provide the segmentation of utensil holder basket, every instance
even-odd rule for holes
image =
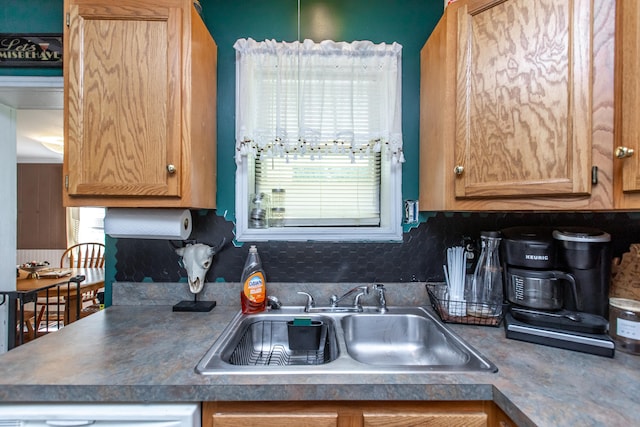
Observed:
[[[489,326],[498,327],[503,319],[505,312],[505,307],[503,306],[500,316],[490,317],[483,317],[467,315],[462,316],[451,314],[462,312],[466,313],[466,307],[467,303],[463,301],[452,300],[445,298],[446,294],[446,284],[426,284],[426,288],[430,301],[431,305],[442,321],[446,323],[452,323],[474,325]],[[491,309],[497,306],[488,304]]]
[[[292,350],[317,351],[320,346],[323,325],[323,321],[313,321],[308,325],[298,325],[294,324],[294,321],[287,322],[288,332],[289,348]]]

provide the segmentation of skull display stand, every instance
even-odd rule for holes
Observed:
[[[198,301],[198,295],[202,290],[204,286],[206,274],[212,263],[213,256],[219,249],[223,247],[225,241],[224,241],[215,249],[207,245],[199,243],[195,244],[189,244],[184,247],[176,249],[176,253],[181,256],[180,265],[186,269],[188,275],[189,289],[194,295],[194,301],[184,300],[174,305],[172,311],[177,312],[210,312],[216,305],[216,301]]]
[[[216,305],[216,301],[198,301],[197,298],[197,294],[196,294],[193,301],[185,300],[178,303],[173,306],[172,311],[177,312],[208,312],[212,310]]]

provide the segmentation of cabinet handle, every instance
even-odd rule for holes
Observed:
[[[634,154],[634,149],[626,147],[620,146],[615,148],[615,156],[620,159],[630,157]]]
[[[171,164],[167,165],[167,172],[170,174],[175,174],[177,170],[177,169],[174,164]]]
[[[464,171],[464,167],[462,165],[458,165],[454,167],[454,173],[457,175],[462,175]]]

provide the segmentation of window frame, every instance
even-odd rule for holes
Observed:
[[[237,165],[236,176],[236,226],[235,232],[237,241],[248,242],[277,241],[317,241],[370,242],[402,242],[402,213],[403,209],[402,196],[402,164],[393,164],[383,152],[382,157],[380,195],[380,226],[376,227],[357,226],[349,227],[334,227],[330,226],[314,227],[275,227],[260,229],[248,227],[249,199],[250,195],[249,188],[253,181],[248,161],[244,161]]]
[[[236,128],[235,233],[237,241],[344,241],[402,242],[403,228],[402,175],[404,157],[402,153],[401,108],[401,45],[394,43],[388,46],[384,43],[376,45],[369,41],[360,41],[351,43],[327,41],[318,43],[308,40],[290,43],[271,40],[256,42],[252,39],[240,39],[233,45],[236,50]],[[303,48],[315,56],[332,55],[336,52],[347,52],[347,58],[354,49],[367,55],[370,61],[358,69],[368,73],[375,69],[388,70],[380,65],[380,60],[393,67],[388,69],[393,75],[382,82],[391,86],[382,92],[390,97],[370,105],[389,109],[380,118],[381,128],[364,138],[369,141],[382,139],[382,144],[375,148],[380,151],[379,217],[380,225],[325,226],[293,226],[262,228],[249,228],[249,213],[250,195],[255,193],[255,167],[251,157],[259,154],[266,142],[253,103],[255,97],[253,80],[247,80],[246,86],[240,87],[239,82],[249,77],[254,70],[263,70],[263,63],[255,61],[253,54],[271,54],[273,48],[277,48],[278,62],[270,63],[273,68],[283,66]],[[298,143],[301,137],[293,138],[286,120],[277,124],[275,136],[267,132],[275,142],[282,136],[285,145]],[[338,127],[335,135],[322,135],[323,140],[328,137],[341,142],[341,134],[349,129]],[[305,133],[305,120],[297,123],[297,132]],[[317,78],[326,79],[327,73],[311,74]],[[358,146],[364,142],[361,137],[355,139]],[[249,100],[247,104],[239,104],[241,98]],[[270,147],[268,156],[281,154],[271,152]],[[239,68],[242,62],[249,68]],[[291,81],[291,75],[284,74]],[[298,108],[298,121],[301,114]],[[268,123],[269,129],[274,124]],[[383,61],[379,55],[386,57]]]

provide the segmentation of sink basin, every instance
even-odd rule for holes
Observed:
[[[349,355],[359,362],[374,365],[387,365],[420,366],[445,365],[462,366],[469,362],[471,355],[454,340],[448,337],[446,332],[436,323],[426,317],[409,314],[365,314],[361,315],[350,315],[343,318],[342,323],[347,351]]]
[[[319,331],[315,344],[301,348],[290,340],[289,329],[289,323],[294,322],[287,317],[268,315],[261,315],[244,319],[236,329],[221,355],[221,359],[230,364],[241,366],[261,366],[314,365],[328,363],[337,357],[337,347],[333,322],[329,319],[315,315],[312,320],[315,326],[297,326],[293,328],[310,331],[317,326]],[[295,341],[300,341],[294,336]]]
[[[199,364],[196,371],[204,373],[221,368],[232,371],[236,371],[248,368],[263,367],[277,367],[303,365],[321,365],[335,360],[338,356],[338,346],[336,336],[334,320],[328,317],[317,315],[307,315],[300,311],[292,314],[280,312],[274,313],[266,313],[251,315],[244,315],[240,314],[235,318],[210,350],[206,359],[206,364]],[[289,324],[296,318],[308,319],[320,328],[314,347],[300,347],[298,342],[292,343],[289,339]],[[306,332],[310,331],[313,327],[296,327]],[[300,341],[299,334],[293,336],[295,340]]]
[[[196,372],[203,375],[264,374],[308,374],[440,372],[497,372],[496,366],[456,335],[432,314],[422,307],[390,307],[387,313],[382,314],[374,307],[365,307],[362,313],[335,311],[305,313],[303,307],[286,307],[278,310],[250,315],[238,313],[196,366]],[[289,330],[295,318],[298,323],[304,318],[309,323],[320,326],[309,347],[299,348],[298,337],[297,332],[308,333],[307,328]]]

